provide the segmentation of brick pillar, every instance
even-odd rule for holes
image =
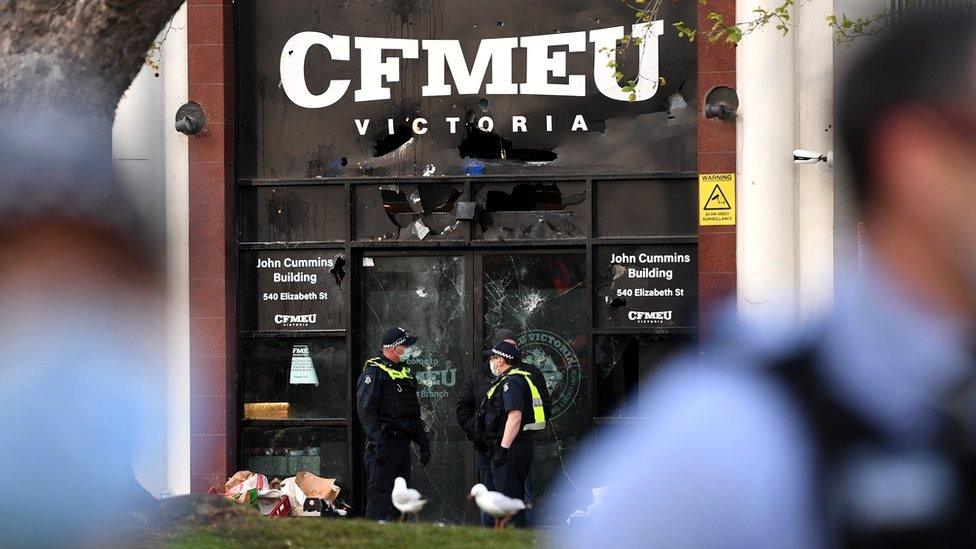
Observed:
[[[708,42],[703,31],[696,41],[698,50],[698,173],[736,173],[736,127],[735,120],[706,119],[703,114],[706,94],[716,86],[736,87],[735,59],[735,47],[723,40],[715,43]],[[736,226],[699,226],[699,286],[701,326],[705,334],[722,305],[734,301],[736,290]],[[712,0],[706,4],[698,7],[698,28],[704,31],[712,27],[712,22],[706,18],[713,11],[723,14],[726,21],[735,21],[735,0]]]
[[[233,114],[234,108],[233,2],[229,0],[188,0],[188,98],[202,105],[208,118],[204,133],[189,137],[189,249],[191,454],[191,491],[204,492],[212,485],[222,486],[236,465],[236,252],[234,224]]]

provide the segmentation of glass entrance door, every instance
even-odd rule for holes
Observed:
[[[532,473],[536,520],[539,525],[561,523],[572,509],[555,509],[546,497],[552,484],[566,480],[564,462],[587,428],[592,414],[589,384],[591,327],[585,251],[502,252],[481,251],[452,254],[371,254],[362,256],[359,348],[362,361],[379,353],[380,336],[389,326],[402,326],[419,337],[415,356],[407,360],[417,378],[423,418],[429,430],[434,456],[428,468],[420,468],[415,451],[412,485],[431,500],[424,512],[424,520],[459,523],[476,519],[476,509],[464,498],[475,481],[472,446],[456,422],[456,406],[463,376],[484,363],[482,353],[498,328],[514,330],[525,362],[536,365],[544,374],[553,400],[552,420],[547,429],[536,437],[536,455]]]
[[[455,410],[462,373],[471,359],[470,298],[467,289],[468,257],[464,255],[365,255],[362,260],[362,296],[360,314],[362,325],[359,347],[362,360],[379,354],[381,335],[390,326],[401,326],[420,338],[415,348],[415,355],[407,361],[418,381],[422,416],[428,429],[434,457],[426,468],[421,467],[415,444],[411,484],[430,500],[422,514],[425,521],[459,523],[465,522],[466,495],[471,487],[465,473],[470,452],[469,444],[457,423]]]
[[[542,252],[534,251],[523,253],[486,253],[480,256],[480,285],[474,288],[483,294],[479,300],[482,338],[486,347],[497,328],[508,328],[515,332],[522,360],[539,368],[545,376],[552,399],[552,418],[545,430],[538,434],[532,472],[533,507],[537,525],[561,524],[574,509],[559,509],[547,496],[553,483],[573,481],[566,477],[565,460],[575,448],[590,423],[589,364],[591,339],[589,293],[586,272],[586,254],[582,251],[564,251]]]

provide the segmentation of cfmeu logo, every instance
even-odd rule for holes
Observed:
[[[288,327],[306,327],[316,324],[317,314],[293,315],[286,315],[280,314],[274,316],[274,321],[276,325]]]
[[[350,79],[336,79],[325,82],[324,89],[318,81],[311,88],[324,90],[313,94],[306,78],[306,60],[312,47],[325,49],[329,65],[350,63],[355,50],[359,63],[359,88],[352,93],[354,102],[390,100],[392,96],[389,84],[401,81],[402,59],[419,59],[428,76],[420,91],[423,97],[448,96],[456,89],[458,95],[478,95],[484,87],[486,95],[530,95],[586,97],[587,75],[569,73],[568,54],[584,54],[592,50],[592,81],[601,94],[610,99],[621,101],[644,101],[654,96],[659,86],[659,38],[665,30],[664,20],[633,24],[630,35],[640,38],[638,76],[632,89],[625,89],[618,82],[615,56],[618,42],[624,39],[626,27],[620,26],[584,31],[517,37],[482,39],[472,61],[466,59],[459,40],[358,37],[307,31],[293,35],[283,46],[280,61],[281,86],[287,97],[300,108],[317,109],[333,105],[345,96],[352,83]],[[524,58],[524,74],[515,75],[516,59]],[[483,87],[490,67],[491,78]]]
[[[644,324],[662,324],[671,321],[674,313],[670,310],[666,311],[657,311],[653,312],[641,311],[631,311],[627,314],[629,320]]]
[[[581,383],[581,375],[580,360],[571,345],[565,339],[551,332],[539,330],[531,330],[519,334],[516,339],[524,362],[535,365],[544,375],[548,389],[553,399],[552,410],[552,419],[558,417],[571,407],[578,395]]]

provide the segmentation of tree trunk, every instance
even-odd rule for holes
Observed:
[[[118,101],[138,73],[156,36],[181,5],[184,0],[0,0],[0,124],[31,124],[39,119],[66,116],[84,120],[91,128],[91,137],[101,143],[107,154],[111,154],[111,129]]]

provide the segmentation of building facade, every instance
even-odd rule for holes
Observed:
[[[570,456],[601,444],[594,427],[638,421],[639,384],[672,352],[705,332],[737,285],[737,225],[747,213],[748,195],[737,189],[737,118],[707,118],[705,105],[737,87],[735,47],[680,38],[673,25],[679,20],[709,27],[708,13],[718,10],[734,21],[734,1],[666,3],[654,21],[635,23],[635,14],[619,2],[542,2],[530,13],[513,2],[459,6],[430,1],[364,3],[191,0],[168,30],[158,79],[164,83],[164,122],[183,101],[197,102],[208,116],[203,133],[185,137],[169,127],[161,145],[173,293],[167,461],[152,482],[170,492],[205,491],[241,468],[283,478],[301,470],[346,480],[354,505],[362,509],[362,434],[355,415],[354,383],[365,359],[377,353],[379,335],[390,325],[402,325],[421,338],[413,366],[435,454],[429,468],[415,468],[415,486],[434,497],[429,517],[459,523],[474,518],[462,497],[475,481],[471,449],[454,417],[461,376],[482,362],[481,351],[496,328],[515,329],[525,357],[543,370],[555,401],[551,426],[539,437],[534,471],[540,523],[561,523],[572,509],[553,509],[544,497],[552,483],[592,481],[565,478]],[[140,93],[131,90],[119,113],[138,111]],[[122,115],[115,138],[127,134]]]

